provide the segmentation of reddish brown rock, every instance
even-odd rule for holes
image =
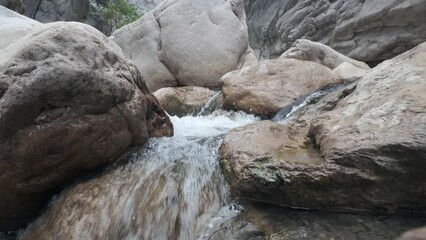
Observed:
[[[275,60],[268,60],[251,65],[237,71],[230,72],[222,77],[222,91],[224,95],[224,109],[241,110],[250,113],[267,117],[273,116],[281,109],[291,104],[298,99],[326,87],[340,83],[340,81],[330,69],[317,63],[313,62],[282,58]]]
[[[34,217],[46,201],[65,184],[94,170],[112,163],[129,147],[144,145],[150,137],[170,135],[173,133],[171,122],[153,95],[149,93],[137,68],[123,57],[117,45],[93,28],[85,24],[59,22],[43,26],[0,51],[0,231],[18,228]]]

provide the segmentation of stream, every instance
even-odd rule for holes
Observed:
[[[230,198],[226,182],[219,166],[218,151],[225,134],[234,128],[246,125],[260,120],[252,115],[236,112],[217,110],[212,113],[197,116],[171,117],[175,132],[173,137],[151,139],[147,145],[142,148],[134,149],[123,155],[118,164],[108,169],[97,177],[75,185],[65,190],[53,199],[48,209],[26,229],[18,234],[18,239],[103,239],[112,240],[123,239],[128,240],[151,239],[294,239],[392,239],[406,230],[426,224],[426,219],[422,217],[398,216],[381,216],[361,214],[327,213],[316,211],[293,210],[243,201],[236,202]],[[304,100],[284,113],[284,119],[308,103],[309,95],[308,100]]]

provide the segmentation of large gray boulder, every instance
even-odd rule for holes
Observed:
[[[6,7],[0,6],[0,50],[6,47],[10,44],[15,42],[42,24],[32,19],[26,17],[14,11],[7,9]]]
[[[363,210],[397,212],[411,211],[426,212],[426,180],[423,175],[426,170],[426,73],[426,42],[415,48],[381,64],[369,72],[357,83],[328,95],[315,104],[305,107],[280,123],[265,121],[234,129],[226,136],[220,149],[222,165],[234,195],[255,200],[298,208],[325,209],[334,211]]]
[[[60,22],[41,26],[13,44],[0,51],[0,231],[18,229],[33,218],[50,197],[71,181],[94,170],[112,163],[129,147],[144,145],[149,137],[169,135],[173,132],[170,120],[160,106],[154,96],[149,93],[136,67],[123,56],[118,46],[95,29],[85,24]]]
[[[245,3],[250,44],[259,58],[271,58],[278,57],[292,45],[297,39],[304,38],[323,43],[352,58],[366,62],[388,59],[416,46],[426,40],[426,13],[426,1],[420,0],[407,1],[403,0],[371,0],[367,1],[351,0],[338,0],[334,1],[324,0],[303,0],[299,1],[277,0],[247,0]]]
[[[162,3],[139,20],[116,31],[112,35],[112,39],[122,48],[125,55],[137,65],[147,83],[148,87],[152,92],[162,87],[185,86],[218,87],[220,77],[224,74],[240,67],[244,64],[248,64],[248,60],[255,60],[248,43],[248,38],[242,0],[229,0],[223,1],[219,0],[203,1],[181,0],[169,0]]]

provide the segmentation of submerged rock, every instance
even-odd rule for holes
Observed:
[[[281,58],[276,60],[267,60],[245,67],[238,71],[234,71],[227,74],[222,77],[222,91],[224,95],[224,108],[243,111],[266,117],[270,117],[274,115],[283,108],[291,104],[300,98],[317,91],[323,88],[337,84],[341,82],[329,68],[314,62],[302,61],[294,59]]]
[[[33,218],[47,200],[65,184],[94,170],[114,162],[128,147],[144,145],[149,137],[173,134],[171,122],[154,97],[147,89],[136,67],[124,58],[117,45],[92,27],[83,24],[60,22],[41,26],[15,43],[0,51],[0,230],[9,230],[18,228]]]
[[[283,52],[290,48],[295,41],[302,38],[323,43],[352,58],[366,62],[383,60],[391,58],[417,45],[426,40],[426,13],[426,1],[420,0],[407,1],[403,0],[389,0],[385,1],[377,0],[362,1],[356,0],[337,0],[333,1],[323,0],[318,1],[310,0],[297,1],[279,0],[272,1],[258,0],[245,1],[247,17],[247,23],[251,46],[259,58],[271,58],[280,56]]]
[[[219,77],[228,72],[234,70],[255,59],[248,44],[248,39],[243,2],[239,0],[228,0],[224,1],[216,0],[204,1],[182,0],[169,0],[161,3],[153,10],[137,21],[114,32],[111,37],[123,50],[125,56],[134,61],[146,81],[148,87],[152,92],[162,87],[185,86],[219,87]]]
[[[173,88],[169,87],[160,89],[153,93],[158,100],[161,105],[168,114],[177,116],[181,117],[190,114],[194,114],[200,112],[209,100],[211,98],[216,94],[216,92],[203,87],[188,86],[190,87],[185,87]]]
[[[351,86],[331,94],[313,105],[304,107],[300,112],[281,122],[287,125],[269,122],[261,122],[232,130],[225,138],[220,150],[221,162],[233,191],[234,195],[265,202],[299,208],[338,210],[363,210],[396,212],[411,211],[426,212],[426,204],[423,200],[426,196],[426,182],[424,178],[426,151],[426,59],[426,42],[412,50],[382,64],[366,74],[358,83],[356,89]],[[316,146],[317,150],[311,147]]]
[[[370,239],[390,240],[395,238],[408,229],[420,226],[425,222],[426,216],[406,215],[393,215],[362,213],[340,213],[321,211],[312,211],[297,209],[291,209],[257,202],[247,201],[242,201],[243,211],[236,214],[233,212],[228,212],[224,217],[222,213],[223,209],[216,215],[208,225],[208,231],[206,231],[197,239],[202,240],[214,240],[233,239],[244,240],[248,239],[253,240],[309,240],[316,239],[320,240],[341,239],[349,240]],[[422,231],[416,230],[416,235],[421,240],[425,239],[420,237]],[[409,238],[404,240],[413,240],[418,238]]]

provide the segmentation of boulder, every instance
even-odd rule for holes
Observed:
[[[334,72],[338,78],[339,77],[341,79],[345,82],[353,82],[358,80],[365,76],[367,74],[368,70],[360,68],[359,68],[348,62],[344,62],[341,64],[333,70],[333,74]]]
[[[308,39],[326,44],[341,53],[349,57],[366,62],[379,61],[391,58],[416,46],[426,40],[426,13],[426,1],[420,0],[407,1],[403,0],[390,0],[386,1],[376,0],[363,1],[355,0],[321,0],[317,1],[311,0],[296,1],[280,0],[271,1],[259,0],[246,0],[245,6],[250,44],[259,58],[276,58],[289,48],[298,39]]]
[[[224,95],[224,109],[240,110],[265,117],[270,117],[274,115],[281,109],[291,104],[297,100],[316,91],[341,82],[329,68],[314,62],[303,61],[292,59],[283,58],[275,60],[266,60],[253,65],[248,66],[238,71],[234,71],[227,74],[222,77],[222,91]]]
[[[407,232],[401,235],[397,240],[426,240],[426,227],[424,227],[422,228],[414,229]]]
[[[292,47],[285,52],[279,57],[284,58],[292,58],[307,61],[313,61],[328,67],[331,69],[334,69],[339,66],[343,63],[347,62],[360,69],[368,70],[371,68],[363,62],[352,59],[334,50],[330,47],[321,43],[313,42],[309,40],[303,39],[298,39],[292,46]]]
[[[426,196],[426,182],[424,178],[426,151],[426,101],[424,93],[426,89],[426,42],[410,51],[383,63],[367,73],[359,82],[337,90],[315,103],[305,106],[288,118],[277,123],[265,121],[232,130],[225,138],[220,149],[221,163],[234,195],[250,199],[298,208],[321,209],[336,211],[347,211],[362,210],[386,212],[426,212],[426,204],[423,200]]]
[[[153,10],[137,21],[115,31],[111,38],[122,48],[125,55],[135,62],[147,83],[148,88],[153,91],[163,87],[184,86],[218,87],[220,78],[223,74],[236,69],[244,64],[247,59],[255,59],[248,44],[248,38],[242,0],[229,0],[223,1],[219,0],[203,1],[181,0],[168,0],[161,3]]]
[[[360,196],[365,204],[369,203],[369,208],[382,208],[388,210],[426,210],[426,204],[423,200],[426,196],[426,184],[423,173],[426,169],[426,136],[426,97],[424,93],[426,89],[426,42],[413,49],[381,64],[368,73],[358,84],[357,89],[347,98],[340,102],[333,111],[319,116],[312,121],[310,134],[327,161],[332,161],[342,166],[353,168],[366,172],[378,180],[367,186]]]
[[[0,32],[2,33],[0,36],[0,50],[8,46],[9,44],[14,43],[21,38],[36,28],[36,27],[41,25],[40,23],[17,13],[2,6],[0,6]]]
[[[149,93],[136,67],[124,58],[117,45],[95,29],[85,24],[60,22],[41,26],[15,43],[0,51],[0,231],[17,229],[32,219],[46,202],[66,184],[75,179],[114,162],[128,147],[145,145],[149,137],[171,135],[173,131],[171,122],[153,95]]]
[[[201,87],[190,86],[188,87],[183,87],[173,88],[169,87],[160,89],[153,93],[158,100],[161,105],[168,114],[173,116],[174,115],[181,117],[186,115],[191,114],[199,113],[207,103],[217,92]]]
[[[168,69],[164,63],[160,61],[158,50],[161,46],[160,29],[159,25],[153,13],[149,12],[137,21],[122,28],[114,32],[111,37],[122,49],[126,57],[132,60],[137,66],[146,82],[147,87],[153,92],[164,87],[173,87],[178,85],[176,78]]]

